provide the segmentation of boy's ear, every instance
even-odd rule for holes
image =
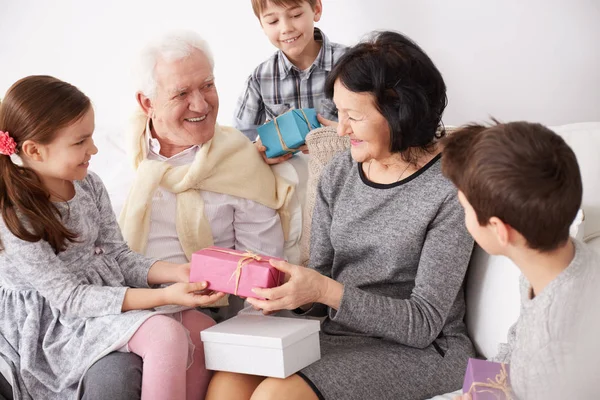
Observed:
[[[316,0],[314,8],[314,22],[318,22],[320,19],[322,15],[322,1],[320,0]]]
[[[498,241],[500,245],[504,247],[508,245],[511,241],[511,232],[512,228],[497,217],[491,217],[489,221],[489,225],[495,234]]]
[[[21,151],[26,157],[34,161],[38,162],[42,162],[44,158],[42,149],[43,150],[39,144],[31,140],[27,140],[22,143]]]
[[[143,111],[145,115],[151,118],[153,113],[153,108],[151,99],[145,95],[141,92],[137,92],[136,95],[136,99],[138,103]]]

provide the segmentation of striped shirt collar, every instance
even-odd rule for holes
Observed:
[[[315,27],[314,30],[314,40],[322,42],[321,48],[314,62],[309,68],[309,71],[316,67],[329,72],[333,66],[333,49],[327,36],[319,29]],[[302,72],[287,58],[283,51],[279,50],[278,53],[278,65],[280,73],[280,81],[286,78],[292,69]]]

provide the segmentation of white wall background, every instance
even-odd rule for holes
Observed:
[[[445,117],[446,124],[458,124],[474,120],[485,120],[491,115],[503,120],[528,119],[554,125],[578,121],[600,121],[600,0],[324,0],[324,15],[319,25],[333,41],[352,44],[367,32],[376,29],[395,29],[408,34],[426,50],[442,72],[448,84],[449,105]],[[134,94],[129,82],[131,61],[146,38],[164,30],[176,28],[192,28],[201,33],[212,46],[216,61],[215,71],[221,100],[219,122],[230,124],[235,101],[246,77],[258,63],[267,58],[274,50],[268,42],[252,12],[249,0],[101,0],[0,0],[0,97],[16,79],[31,74],[50,74],[73,83],[91,97],[95,104],[98,128],[119,133],[134,103]]]

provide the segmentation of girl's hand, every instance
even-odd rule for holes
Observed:
[[[261,300],[248,297],[247,301],[256,309],[262,309],[265,313],[269,313],[283,309],[292,310],[309,303],[320,302],[327,287],[327,278],[316,271],[312,269],[290,264],[284,261],[270,260],[271,265],[290,276],[286,283],[276,288],[267,289],[253,288],[253,292],[268,300]]]
[[[278,164],[285,161],[289,160],[293,155],[292,153],[286,154],[278,157],[270,158],[267,157],[265,151],[266,153],[266,147],[262,145],[260,138],[254,143],[257,149],[260,153],[265,163],[270,164],[268,165]],[[299,149],[303,150],[304,146]]]
[[[213,292],[203,293],[207,286],[206,282],[185,283],[179,282],[159,290],[164,290],[165,300],[166,304],[178,305],[190,307],[194,307],[210,305],[225,296],[225,294],[220,292]]]

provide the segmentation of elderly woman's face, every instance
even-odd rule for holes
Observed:
[[[187,57],[171,62],[160,60],[156,63],[155,74],[157,85],[156,97],[152,100],[152,118],[153,126],[158,136],[180,146],[190,146],[204,143],[213,138],[219,103],[218,96],[215,86],[213,72],[208,59],[202,52],[195,50]]]
[[[339,136],[349,136],[351,140],[351,155],[356,162],[367,162],[372,159],[379,160],[384,159],[390,156],[390,133],[387,121],[375,106],[375,100],[373,95],[369,93],[358,93],[348,90],[339,79],[335,82],[333,99],[338,109],[339,117],[338,132]]]

